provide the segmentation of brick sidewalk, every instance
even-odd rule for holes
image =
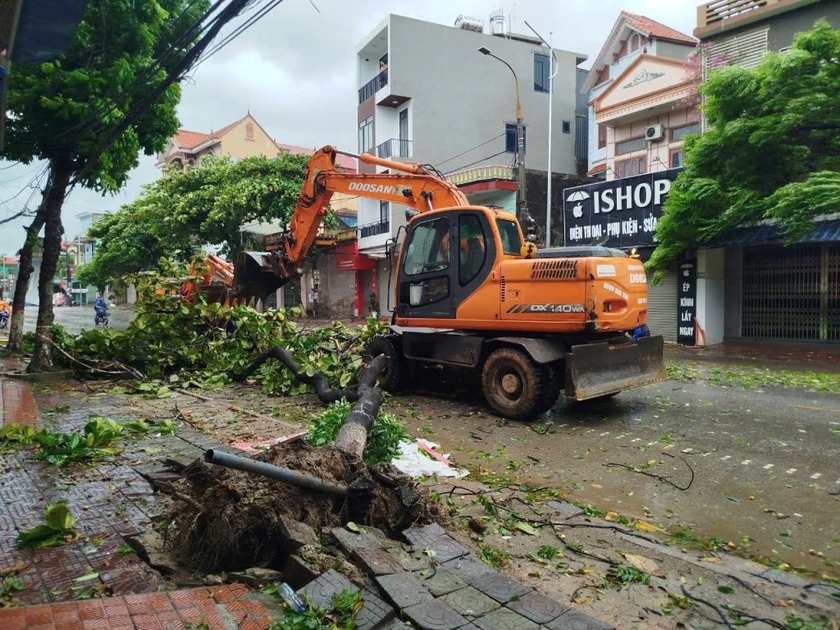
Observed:
[[[269,598],[242,585],[235,584],[160,593],[151,593],[5,609],[0,609],[0,628],[8,630],[182,630],[189,624],[196,626],[204,624],[211,630],[263,630],[277,613]]]
[[[0,523],[0,568],[20,581],[24,590],[11,592],[12,608],[0,609],[0,629],[60,630],[121,629],[153,630],[204,627],[216,630],[264,628],[283,610],[268,596],[238,584],[164,592],[168,585],[162,576],[133,553],[123,553],[124,536],[144,532],[164,509],[168,498],[154,492],[151,484],[171,473],[162,462],[177,459],[185,464],[201,456],[205,448],[228,448],[185,426],[175,435],[148,436],[121,441],[122,453],[91,466],[56,467],[36,459],[26,449],[0,456]],[[568,620],[591,630],[609,627],[537,594],[484,565],[436,525],[409,532],[414,552],[378,533],[358,537],[340,528],[332,531],[337,541],[373,581],[364,591],[363,607],[357,616],[361,630],[408,628],[397,619],[403,613],[419,628],[535,628],[542,622],[560,628]],[[44,410],[44,425],[52,431],[79,431],[93,413],[125,421],[134,419],[130,410],[107,397],[61,387],[38,390],[38,401]],[[42,523],[44,505],[64,499],[76,519],[77,538],[56,547],[21,550],[14,545],[18,534]],[[30,384],[0,377],[4,422],[38,419],[38,411]],[[333,593],[359,589],[331,570],[300,589],[312,605],[329,607]],[[417,577],[429,564],[423,549],[434,549],[439,575],[434,584]],[[452,579],[438,584],[447,573]]]

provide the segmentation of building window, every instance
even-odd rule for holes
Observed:
[[[363,153],[371,151],[373,148],[373,117],[371,115],[359,123],[359,152]]]
[[[380,201],[379,207],[380,213],[380,223],[387,223],[390,218],[390,202],[386,201]]]
[[[534,90],[538,92],[549,93],[550,60],[548,55],[540,54],[534,54]]]
[[[562,121],[562,132],[565,134],[570,134],[571,130],[571,126],[570,121]]]
[[[641,43],[641,36],[637,33],[632,33],[628,39],[628,53],[636,50],[640,47]]]
[[[675,149],[670,151],[670,159],[669,157],[670,168],[676,168],[684,166],[684,159],[683,148]]]
[[[683,139],[685,135],[695,133],[700,133],[700,123],[698,122],[683,127],[675,128],[671,130],[671,141],[674,142],[679,141]]]
[[[643,137],[633,139],[621,142],[615,143],[615,154],[618,155],[629,153],[635,151],[646,149],[646,139]]]
[[[253,124],[249,122],[249,123],[246,124],[246,128],[245,139],[253,141],[254,139],[254,131]]]
[[[605,125],[598,125],[598,148],[605,148],[607,143],[607,129]]]
[[[517,140],[517,123],[506,123],[505,128],[505,151],[511,153],[517,153],[518,149]],[[527,128],[523,125],[523,151],[527,153]]]
[[[646,173],[646,161],[644,157],[639,157],[615,162],[615,173],[617,178],[629,177]]]

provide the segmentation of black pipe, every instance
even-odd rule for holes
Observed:
[[[204,458],[206,462],[279,480],[292,485],[316,491],[345,496],[349,493],[347,487],[331,484],[319,478],[302,474],[295,471],[247,458],[229,454],[212,449],[208,449],[205,453]]]

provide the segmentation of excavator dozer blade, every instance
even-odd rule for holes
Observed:
[[[236,254],[234,264],[234,293],[235,297],[264,298],[292,279],[284,274],[284,268],[281,263],[279,254],[275,252],[263,252],[241,251]]]
[[[661,336],[641,338],[637,341],[622,339],[612,342],[602,342],[573,346],[571,353],[566,356],[566,383],[565,394],[568,398],[580,401],[613,394],[628,389],[657,382],[667,378],[664,362],[664,342]]]

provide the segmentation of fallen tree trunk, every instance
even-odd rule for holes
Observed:
[[[325,403],[337,402],[343,398],[354,403],[358,398],[357,388],[352,385],[346,388],[338,389],[332,388],[326,378],[321,372],[317,372],[311,377],[301,371],[300,366],[295,362],[291,353],[282,346],[277,345],[262,353],[240,372],[230,372],[231,379],[239,383],[243,381],[260,367],[269,358],[277,359],[290,370],[297,380],[315,387],[319,400]]]
[[[377,416],[383,399],[380,389],[375,386],[378,378],[388,361],[387,355],[381,354],[376,357],[359,373],[357,389],[358,395],[357,401],[349,413],[338,433],[335,440],[336,447],[345,452],[361,459],[366,443],[368,432],[374,420]]]
[[[235,381],[242,382],[269,358],[277,359],[286,366],[299,381],[315,387],[319,400],[326,403],[335,402],[343,398],[356,403],[349,413],[337,435],[335,443],[337,448],[361,460],[366,443],[368,431],[377,415],[383,400],[381,391],[376,386],[377,381],[389,359],[386,355],[380,354],[358,372],[355,386],[339,389],[332,388],[323,374],[318,371],[311,377],[302,372],[289,351],[281,346],[277,345],[262,353],[241,372],[231,373],[231,378]]]

